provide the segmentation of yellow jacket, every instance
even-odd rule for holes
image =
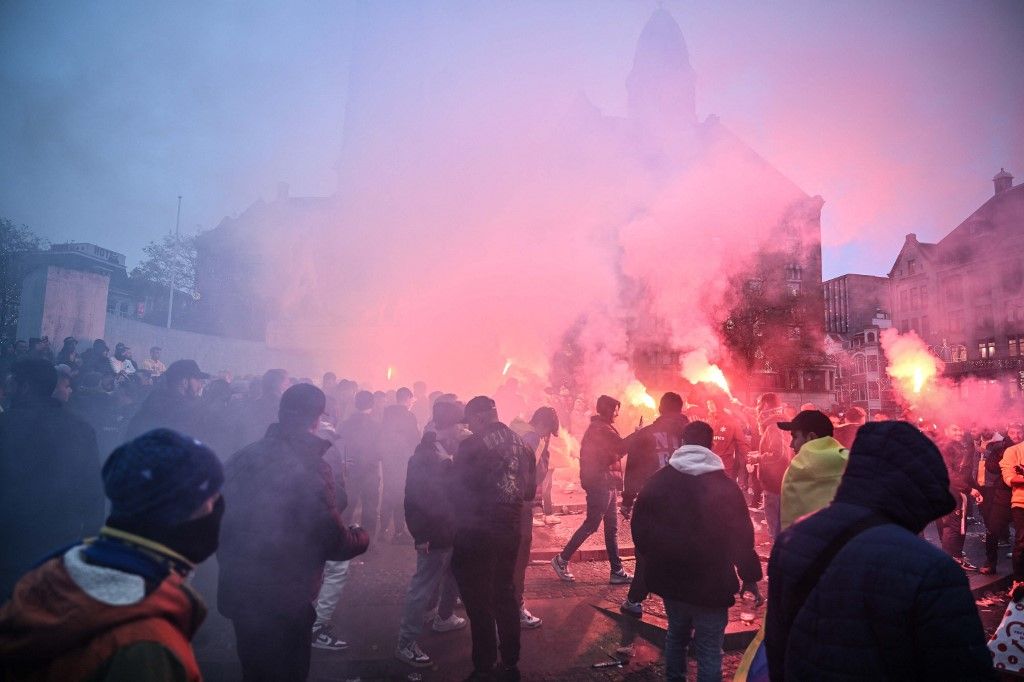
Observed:
[[[1001,473],[1004,481],[1012,490],[1011,507],[1024,508],[1024,485],[1014,485],[1009,483],[1016,474],[1015,466],[1024,466],[1024,443],[1020,443],[1009,447],[1004,452],[1000,464]]]
[[[826,506],[832,501],[848,462],[849,452],[834,437],[821,437],[805,443],[791,462],[784,475],[781,493],[781,524],[783,529],[787,528],[800,517],[817,511]]]

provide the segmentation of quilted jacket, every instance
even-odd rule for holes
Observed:
[[[862,425],[832,505],[799,521],[778,537],[769,562],[769,600],[765,637],[771,680],[969,680],[994,679],[980,619],[964,573],[946,554],[917,535],[928,523],[954,509],[947,472],[938,449],[911,425],[900,422],[879,422]],[[790,611],[796,584],[818,554],[847,527],[873,513],[892,521],[863,531],[848,542],[833,559],[788,627],[784,615]]]

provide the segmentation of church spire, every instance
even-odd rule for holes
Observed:
[[[696,124],[695,95],[695,75],[690,63],[686,44],[679,26],[668,11],[659,7],[650,18],[643,29],[637,43],[632,69],[627,80],[629,116],[643,124],[660,128],[664,126],[677,127],[681,124]]]

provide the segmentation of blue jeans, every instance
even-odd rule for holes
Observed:
[[[585,520],[566,545],[560,555],[562,561],[569,561],[573,555],[590,535],[597,531],[603,520],[605,545],[609,560],[611,571],[616,572],[622,569],[622,563],[619,555],[617,541],[617,511],[616,507],[617,491],[609,489],[586,489],[586,503],[587,507]]]
[[[764,491],[764,513],[768,526],[770,538],[774,541],[781,531],[781,495]]]
[[[445,619],[451,616],[456,598],[456,593],[450,571],[452,548],[425,551],[417,549],[417,562],[416,569],[408,588],[399,634],[399,645],[405,645],[415,642],[422,632],[424,624],[424,616],[435,592],[440,588],[440,598],[438,606],[438,617]]]
[[[666,674],[667,680],[685,682],[687,669],[686,652],[692,635],[695,645],[698,670],[697,682],[721,682],[722,648],[729,610],[725,607],[715,608],[701,607],[666,598],[664,602],[669,622],[665,646]]]

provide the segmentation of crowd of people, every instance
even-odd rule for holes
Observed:
[[[868,420],[856,407],[840,419],[808,404],[794,409],[767,392],[750,409],[718,392],[664,393],[655,420],[624,435],[616,424],[623,406],[614,396],[597,396],[593,412],[556,394],[532,408],[509,386],[468,400],[416,385],[374,393],[329,372],[318,383],[274,368],[257,377],[210,376],[191,358],[164,364],[158,347],[137,364],[129,347],[97,340],[80,356],[71,337],[54,357],[45,338],[10,347],[0,359],[3,411],[0,415],[0,600],[0,675],[3,679],[196,680],[202,677],[189,644],[206,610],[187,580],[198,565],[216,555],[216,607],[232,623],[244,680],[303,680],[309,672],[310,648],[346,649],[332,625],[353,559],[385,541],[408,545],[417,557],[395,639],[394,657],[413,668],[434,664],[418,642],[426,626],[437,632],[471,630],[473,679],[519,679],[520,631],[543,625],[524,600],[533,528],[563,521],[553,513],[552,486],[572,432],[578,433],[578,484],[585,492],[587,513],[550,568],[560,581],[576,582],[569,562],[586,539],[603,527],[611,585],[629,586],[620,611],[640,619],[650,594],[663,598],[668,619],[665,653],[667,679],[685,680],[687,649],[692,639],[700,680],[719,680],[728,609],[740,593],[761,603],[763,571],[752,519],[762,517],[771,541],[765,626],[748,655],[765,663],[773,679],[989,679],[992,665],[964,571],[977,570],[963,553],[967,523],[977,509],[986,526],[984,572],[996,572],[1000,545],[1015,528],[1012,571],[1024,582],[1024,430],[1019,423],[963,427],[951,423],[929,436],[907,420]],[[619,519],[629,523],[636,548],[635,572],[626,572],[618,546]],[[941,550],[920,535],[934,521]]]

